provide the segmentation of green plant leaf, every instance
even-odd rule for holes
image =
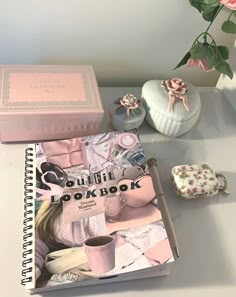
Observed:
[[[208,64],[208,69],[212,69],[215,65],[217,61],[217,51],[215,47],[209,46],[207,50],[206,56]]]
[[[215,66],[215,69],[221,73],[225,74],[232,79],[233,77],[233,73],[229,64],[226,62],[220,59],[219,58]]]
[[[131,113],[134,117],[141,114],[141,110],[138,108],[130,111]]]
[[[123,98],[120,97],[115,100],[114,101],[115,104],[120,104],[120,100]]]
[[[223,31],[227,33],[234,34],[236,34],[236,24],[233,22],[229,20],[228,20],[223,23],[221,28],[222,30]]]
[[[191,56],[190,52],[187,52],[185,56],[183,58],[174,69],[174,70],[186,64]]]
[[[216,0],[189,0],[191,6],[192,6],[197,9],[200,13],[203,11],[204,11],[209,7],[213,5],[214,7],[216,3]]]
[[[197,42],[190,50],[191,57],[195,60],[201,59],[206,56],[208,48],[208,44],[204,44],[199,42]]]
[[[204,19],[205,20],[209,22],[212,22],[214,19],[217,13],[219,8],[220,8],[219,4],[218,6],[206,6],[206,7],[202,13],[202,15]]]
[[[195,2],[200,2],[202,6],[203,5],[211,5],[216,3],[216,0],[202,0],[198,1],[200,0],[195,0]]]
[[[142,113],[140,109],[141,108],[138,108],[134,110],[136,114],[141,114]]]
[[[218,50],[221,56],[224,60],[227,60],[229,57],[229,51],[228,47],[224,46],[217,46],[217,50]]]
[[[191,5],[192,6],[197,9],[201,14],[202,11],[201,4],[195,0],[189,0],[189,1]]]
[[[116,111],[117,114],[122,114],[126,112],[126,108],[123,106],[118,109]]]

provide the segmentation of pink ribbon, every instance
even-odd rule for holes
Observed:
[[[38,188],[36,188],[36,192],[42,195],[42,196],[36,198],[37,201],[46,200],[50,200],[51,198],[51,196],[55,196],[59,195],[61,197],[63,194],[63,188],[58,185],[51,183],[46,182],[46,181],[44,176],[48,173],[54,174],[57,177],[56,173],[52,171],[46,171],[41,177],[41,181],[46,185],[50,187],[50,190],[45,190]]]
[[[161,86],[165,88],[168,93],[169,100],[168,103],[168,111],[173,111],[173,106],[176,98],[177,98],[183,101],[182,102],[185,108],[189,113],[190,111],[190,107],[186,96],[183,95],[187,92],[187,87],[185,83],[179,78],[173,78],[169,80],[164,80],[161,82]]]
[[[169,100],[168,103],[168,111],[173,111],[173,106],[176,98],[177,98],[181,99],[184,106],[187,111],[190,112],[190,108],[189,104],[187,100],[187,97],[173,91],[168,91]]]
[[[123,97],[120,101],[120,105],[115,109],[115,114],[120,108],[125,107],[126,109],[126,119],[130,118],[129,117],[130,110],[134,110],[140,107],[141,100],[139,100],[132,94],[129,93]]]

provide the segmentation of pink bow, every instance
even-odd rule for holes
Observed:
[[[187,100],[187,97],[173,91],[169,91],[168,93],[169,97],[168,106],[168,111],[173,111],[173,108],[176,97],[177,98],[181,99],[184,106],[187,111],[190,112],[190,107]]]
[[[176,97],[177,98],[181,100],[185,108],[189,113],[190,111],[190,107],[186,96],[183,95],[187,92],[187,87],[185,83],[179,78],[173,78],[170,80],[166,80],[162,81],[161,86],[165,88],[168,92],[169,101],[168,102],[168,111],[173,111],[173,108]]]

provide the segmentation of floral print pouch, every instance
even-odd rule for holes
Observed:
[[[171,170],[172,178],[172,182],[174,190],[177,195],[187,199],[194,199],[202,197],[210,197],[217,194],[218,192],[222,191],[226,193],[227,183],[224,175],[219,173],[215,173],[207,164],[199,165],[193,164],[195,165],[184,165],[176,166]]]

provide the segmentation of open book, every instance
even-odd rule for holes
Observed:
[[[116,131],[97,135],[58,141],[44,142],[37,144],[30,144],[26,150],[24,243],[22,281],[31,292],[64,288],[75,286],[90,285],[156,276],[167,275],[169,271],[169,265],[174,259],[171,247],[158,203],[144,152],[137,133]]]

